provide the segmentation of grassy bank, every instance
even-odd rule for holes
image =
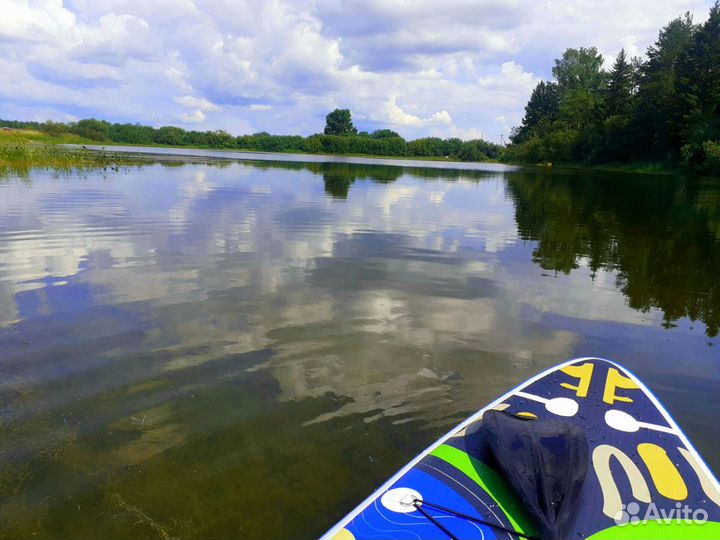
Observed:
[[[53,134],[37,130],[27,129],[0,129],[0,145],[33,143],[40,144],[95,144],[95,141],[80,136],[75,134],[65,132]]]
[[[87,141],[75,135],[65,134],[54,136],[31,130],[16,130],[6,131],[2,130],[0,134],[0,175],[12,174],[25,175],[35,168],[50,170],[57,172],[66,172],[78,170],[115,168],[130,161],[126,158],[105,152],[93,152],[79,148],[66,148],[59,145],[65,143],[86,143]]]
[[[543,163],[528,163],[508,162],[501,162],[509,165],[528,166],[532,166],[545,169],[572,169],[590,171],[625,172],[625,173],[642,174],[669,175],[673,174],[688,173],[677,166],[659,162],[642,162],[620,163],[592,164],[573,162],[554,162],[550,165]]]

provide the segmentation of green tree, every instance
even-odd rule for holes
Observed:
[[[401,137],[398,133],[392,130],[388,129],[379,129],[381,130],[376,130],[372,132],[371,137],[375,139],[383,139],[395,137]]]
[[[319,153],[323,152],[323,147],[320,135],[313,135],[306,138],[305,143],[304,151],[311,153]]]
[[[663,158],[675,152],[680,145],[679,130],[681,119],[679,115],[679,101],[676,86],[676,69],[681,56],[693,35],[695,28],[691,14],[687,13],[670,22],[660,30],[658,38],[654,45],[647,49],[647,60],[642,66],[639,73],[639,82],[632,126],[632,139],[636,143],[638,155],[653,158]]]
[[[143,144],[151,144],[154,140],[154,129],[149,126],[145,126],[129,124],[122,124],[114,123],[110,128],[108,137],[111,141],[120,143]]]
[[[518,144],[526,141],[535,134],[540,126],[549,127],[551,123],[557,120],[559,111],[559,94],[557,84],[550,82],[541,81],[534,89],[532,93],[529,101],[525,108],[525,114],[520,126],[516,128],[510,138],[513,143]]]
[[[625,51],[621,49],[609,74],[607,86],[604,91],[604,113],[607,115],[602,124],[602,133],[601,137],[604,141],[600,148],[590,149],[595,158],[614,161],[624,161],[630,158],[634,150],[633,145],[628,144],[631,115],[634,104],[634,99],[637,82],[636,72],[637,60],[628,61]]]
[[[586,90],[578,89],[569,92],[563,97],[560,107],[560,120],[566,126],[575,129],[582,129],[590,126],[602,118],[602,99],[599,93],[594,93]]]
[[[223,130],[215,130],[217,131],[206,132],[206,136],[207,144],[213,147],[217,147],[226,148],[232,147],[234,143],[234,138],[227,132]]]
[[[442,156],[457,156],[463,146],[463,141],[456,137],[443,140],[442,149]],[[495,145],[495,152],[496,156],[499,152],[500,148],[498,145]]]
[[[485,141],[466,141],[463,145],[457,157],[463,161],[485,161],[489,157],[485,151],[484,145],[482,143]]]
[[[685,124],[683,134],[686,141],[692,144],[702,144],[705,140],[720,139],[720,4],[717,0],[710,10],[709,18],[694,34],[678,63],[676,85]]]
[[[103,141],[107,140],[111,125],[106,121],[94,119],[85,119],[79,121],[70,128],[72,132],[83,137],[99,141]]]
[[[154,142],[158,144],[163,144],[176,146],[184,144],[185,131],[181,128],[172,126],[163,126],[154,131]]]
[[[596,135],[590,132],[602,117],[602,93],[607,75],[602,69],[603,59],[595,47],[575,49],[567,49],[561,58],[555,60],[555,65],[552,70],[557,82],[560,95],[560,107],[559,114],[560,120],[565,127],[584,132],[578,141],[594,141]],[[577,155],[573,149],[573,159],[585,158],[593,152],[584,151]],[[571,134],[570,139],[576,139]]]
[[[621,50],[617,57],[610,73],[606,93],[605,102],[609,115],[614,115],[625,116],[629,114],[631,106],[634,90],[635,78],[633,66],[627,59],[624,49]]]
[[[68,126],[63,123],[55,122],[48,120],[42,125],[41,125],[40,129],[48,134],[57,135],[64,133],[68,131]]]
[[[352,122],[350,109],[336,109],[326,116],[326,125],[323,132],[327,135],[336,135],[345,136],[357,134],[357,130]]]
[[[569,92],[581,90],[593,93],[601,91],[606,79],[606,75],[602,68],[604,59],[595,47],[575,49],[570,48],[565,51],[560,59],[556,59],[552,72],[557,82],[561,96]]]

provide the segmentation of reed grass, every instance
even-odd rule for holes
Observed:
[[[30,130],[13,130],[11,131],[0,131],[0,175],[9,175],[13,174],[25,176],[33,169],[49,170],[56,172],[86,171],[92,169],[116,169],[121,165],[130,163],[128,159],[113,153],[92,151],[81,148],[67,148],[57,143],[76,142],[59,138],[55,140],[39,132],[34,132]]]

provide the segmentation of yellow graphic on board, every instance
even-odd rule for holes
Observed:
[[[609,405],[613,405],[615,401],[620,401],[630,403],[634,402],[631,398],[624,396],[620,396],[616,394],[616,389],[639,389],[638,385],[630,378],[623,375],[615,368],[610,367],[607,372],[603,397],[603,401]],[[586,363],[581,365],[572,365],[561,368],[562,372],[578,380],[577,384],[561,383],[561,387],[575,391],[577,397],[583,398],[587,397],[592,379],[594,370],[595,364],[591,363]]]
[[[344,528],[339,531],[333,536],[332,540],[353,540],[356,538],[355,537],[352,533],[352,532],[345,528]]]
[[[651,503],[651,497],[647,482],[638,466],[621,449],[605,444],[595,448],[592,454],[592,463],[601,488],[603,499],[603,512],[606,516],[614,518],[622,511],[624,502],[621,497],[618,487],[610,467],[611,458],[615,458],[620,465],[628,479],[634,499],[647,503]],[[688,491],[686,484],[675,464],[670,460],[665,449],[652,443],[640,443],[637,448],[639,454],[649,473],[655,487],[661,495],[671,500],[680,501],[687,499]],[[684,449],[680,448],[680,452],[685,455]]]
[[[688,490],[684,481],[678,470],[668,456],[665,449],[657,445],[650,443],[643,443],[638,445],[638,451],[640,456],[646,465],[649,471],[656,488],[660,494],[670,499],[678,501],[685,500],[688,496]]]
[[[561,369],[562,372],[572,377],[579,379],[579,383],[575,386],[568,383],[561,383],[561,386],[568,389],[575,390],[577,397],[587,397],[593,373],[594,367],[594,363],[586,363],[579,366],[567,366]]]
[[[608,370],[603,397],[603,401],[611,406],[616,401],[632,403],[632,398],[621,396],[616,395],[615,391],[617,388],[626,389],[637,389],[639,388],[633,380],[620,374],[616,368],[609,368]]]

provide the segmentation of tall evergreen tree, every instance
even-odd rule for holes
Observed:
[[[677,71],[676,86],[685,123],[683,133],[685,141],[694,144],[700,144],[707,140],[720,139],[720,2],[716,1],[710,10],[709,19],[697,29],[681,57]]]
[[[609,77],[605,100],[608,114],[612,116],[621,116],[625,117],[630,111],[634,90],[634,72],[633,67],[627,59],[624,49],[621,49],[610,72]]]
[[[591,149],[592,154],[597,160],[625,161],[631,159],[637,150],[631,142],[633,139],[630,135],[631,113],[634,107],[635,90],[638,83],[636,73],[639,59],[628,60],[625,50],[621,49],[608,76],[608,83],[603,93],[604,97],[602,136],[603,142],[601,148]]]
[[[534,88],[529,101],[525,108],[525,115],[521,125],[515,129],[510,138],[512,142],[516,144],[524,142],[537,133],[540,126],[547,126],[549,129],[550,124],[557,119],[559,110],[559,94],[557,85],[555,83],[542,81]]]
[[[686,14],[672,21],[660,30],[658,38],[654,45],[648,48],[646,61],[642,66],[639,78],[639,85],[633,122],[633,139],[637,145],[637,150],[643,157],[656,158],[665,158],[667,154],[676,152],[680,145],[678,118],[679,105],[676,87],[676,70],[682,54],[692,37],[695,28],[690,13]]]

